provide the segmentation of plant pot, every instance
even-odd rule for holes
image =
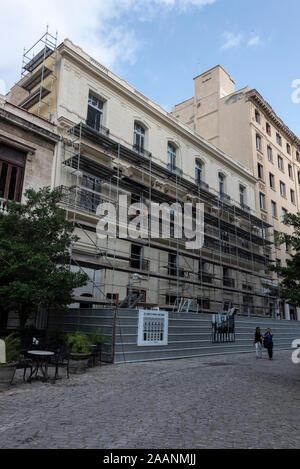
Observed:
[[[8,390],[10,386],[11,381],[14,375],[16,368],[16,363],[11,363],[9,364],[2,364],[0,367],[0,392],[3,391]]]
[[[70,354],[69,365],[69,370],[70,374],[80,374],[85,372],[88,366],[89,359],[91,355],[87,354],[72,353]]]

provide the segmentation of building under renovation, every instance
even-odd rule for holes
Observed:
[[[90,284],[76,291],[73,306],[87,308],[111,305],[152,308],[157,307],[168,311],[186,311],[202,313],[221,313],[235,307],[239,314],[274,317],[285,312],[262,285],[266,280],[273,281],[268,269],[272,260],[272,226],[257,216],[255,201],[255,185],[257,181],[250,170],[235,161],[91,57],[67,39],[57,47],[56,39],[47,32],[30,50],[24,53],[22,80],[10,91],[9,100],[30,112],[57,124],[60,139],[55,151],[52,175],[52,187],[60,187],[62,192],[62,204],[69,220],[73,221],[80,239],[73,248],[70,261],[72,269],[81,269],[89,274]],[[199,249],[186,249],[186,239],[175,237],[176,217],[171,213],[171,236],[167,239],[147,233],[141,238],[114,238],[100,239],[96,230],[99,219],[96,208],[102,203],[113,203],[118,214],[120,196],[127,196],[128,205],[142,203],[147,208],[151,203],[166,204],[202,203],[204,208],[204,245]],[[133,218],[129,213],[127,223]]]

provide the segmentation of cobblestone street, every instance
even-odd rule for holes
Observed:
[[[177,360],[96,367],[91,369],[84,375],[71,376],[69,380],[63,378],[54,384],[37,382],[22,384],[20,370],[11,389],[0,394],[0,448],[81,448],[100,449],[131,448],[161,449],[174,448],[178,449],[207,448],[300,448],[300,366],[292,364],[290,351],[275,353],[274,361],[256,359],[254,354],[234,355]]]

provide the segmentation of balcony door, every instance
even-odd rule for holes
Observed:
[[[0,198],[4,199],[13,200],[19,202],[21,201],[23,181],[24,176],[25,160],[25,154],[19,150],[12,147],[7,146],[3,144],[0,144]]]
[[[100,132],[103,124],[103,101],[102,101],[90,94],[89,96],[88,103],[87,125],[99,132]]]

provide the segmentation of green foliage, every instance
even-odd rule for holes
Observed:
[[[288,299],[300,307],[300,213],[295,214],[288,213],[284,218],[283,224],[293,228],[292,234],[279,233],[276,237],[276,242],[280,244],[288,243],[290,250],[290,254],[286,261],[287,265],[286,267],[278,266],[271,266],[270,270],[280,274],[280,283],[278,287],[271,286],[267,284],[264,284],[270,291],[272,295],[286,300]]]
[[[91,335],[91,342],[96,345],[99,345],[110,341],[110,338],[104,335],[102,329],[100,328],[98,328],[97,332]]]
[[[15,311],[19,313],[21,326],[24,327],[27,319],[32,313],[36,313],[39,305],[46,308],[52,307],[63,308],[72,302],[72,289],[85,285],[88,279],[87,274],[70,272],[69,265],[69,252],[71,245],[79,239],[73,233],[74,228],[73,224],[66,220],[65,212],[57,205],[62,197],[59,189],[52,191],[46,187],[37,192],[31,189],[25,191],[26,201],[24,205],[13,202],[7,202],[7,214],[0,213],[0,260],[1,264],[0,279],[0,311]]]
[[[7,363],[11,363],[15,362],[18,358],[20,354],[20,346],[21,342],[20,339],[16,333],[13,333],[2,339],[5,341],[6,349],[6,361]]]
[[[48,337],[48,343],[51,345],[62,345],[66,344],[67,335],[60,329],[56,329],[52,331],[51,331]]]
[[[90,339],[87,335],[80,331],[76,331],[75,333],[70,333],[66,335],[66,344],[70,346],[71,348],[71,353],[76,353],[85,354],[90,353],[91,349],[90,347],[92,343]]]

